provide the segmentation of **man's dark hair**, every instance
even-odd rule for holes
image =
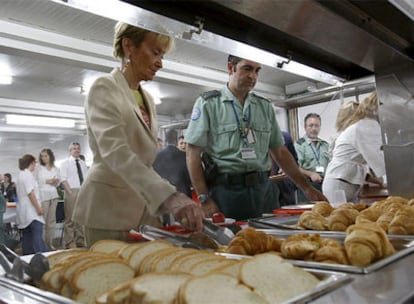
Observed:
[[[178,134],[176,130],[172,129],[166,133],[166,140],[167,144],[172,145],[176,145],[177,143],[177,136]]]
[[[236,66],[239,62],[243,60],[244,59],[233,55],[229,55],[228,58],[228,62],[232,63],[233,65],[233,70],[236,71]]]
[[[315,113],[309,113],[305,116],[304,123],[306,127],[306,123],[309,118],[317,118],[321,123],[321,118],[319,114]]]

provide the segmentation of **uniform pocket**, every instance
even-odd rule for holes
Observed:
[[[270,136],[271,128],[270,124],[254,124],[254,129],[256,137],[256,149],[262,152],[265,152],[269,150],[269,149]]]
[[[214,136],[216,137],[215,140],[220,148],[220,150],[224,152],[229,150],[233,147],[238,149],[240,145],[240,135],[236,124],[225,124],[223,125],[219,125],[213,135]]]

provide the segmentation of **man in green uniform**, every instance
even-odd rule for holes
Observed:
[[[313,200],[327,200],[323,195],[312,187],[301,173],[293,158],[284,145],[283,139],[271,103],[266,99],[251,92],[255,85],[262,65],[255,62],[230,55],[227,66],[229,75],[229,81],[223,89],[204,93],[199,97],[194,105],[190,123],[185,138],[187,142],[187,163],[191,179],[206,216],[210,216],[214,213],[221,211],[227,216],[239,220],[261,216],[263,212],[269,212],[270,207],[277,198],[277,194],[268,178],[271,163],[269,157],[269,150],[285,173]],[[200,155],[204,150],[217,166],[218,174],[208,185],[203,172],[203,167]]]
[[[298,164],[301,169],[301,171],[309,180],[316,189],[321,190],[324,173],[329,161],[329,144],[325,141],[318,137],[321,126],[321,119],[319,115],[315,113],[308,113],[304,120],[305,136],[297,140],[295,147],[298,157]],[[300,190],[298,193],[298,201],[300,202],[307,201],[305,196]]]

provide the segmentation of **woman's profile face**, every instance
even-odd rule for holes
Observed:
[[[133,46],[131,50],[130,59],[130,65],[132,69],[133,73],[139,81],[145,81],[152,80],[158,70],[162,68],[162,60],[164,55],[166,51],[166,46],[165,46],[157,40],[156,34],[152,33],[148,33],[145,38],[139,46]]]
[[[29,168],[28,169],[33,172],[35,169],[36,165],[36,161],[33,161],[29,166]]]

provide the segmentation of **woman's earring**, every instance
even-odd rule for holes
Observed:
[[[124,68],[127,68],[130,62],[130,61],[129,57],[125,57],[124,60]]]

